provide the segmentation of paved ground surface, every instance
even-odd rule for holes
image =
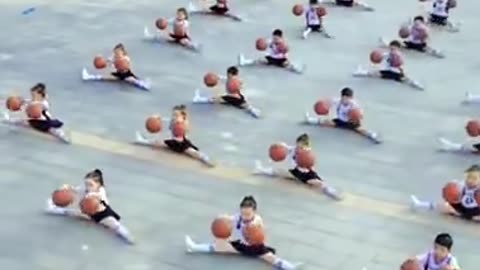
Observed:
[[[465,120],[476,115],[478,108],[458,106],[465,90],[474,90],[480,65],[472,56],[479,43],[476,27],[480,22],[476,13],[480,3],[462,1],[452,16],[464,23],[462,33],[433,32],[433,43],[447,53],[447,60],[438,60],[411,53],[407,55],[407,68],[412,75],[429,87],[424,94],[389,82],[354,80],[349,74],[360,63],[366,63],[379,35],[394,36],[399,23],[420,10],[416,1],[370,1],[379,11],[372,13],[330,8],[327,26],[338,39],[328,41],[313,35],[309,41],[298,40],[302,21],[290,15],[291,1],[245,0],[235,6],[252,21],[241,24],[218,18],[192,17],[193,36],[205,45],[204,55],[198,55],[173,47],[148,44],[141,41],[143,25],[151,25],[156,17],[173,15],[178,1],[76,1],[65,3],[36,2],[37,10],[28,16],[19,15],[32,2],[0,0],[2,30],[0,34],[0,93],[5,96],[15,89],[26,94],[29,87],[39,80],[47,83],[54,114],[64,120],[72,131],[74,146],[66,146],[28,131],[1,128],[0,195],[4,205],[0,230],[0,269],[139,269],[269,269],[258,262],[232,257],[188,256],[183,253],[182,236],[188,232],[197,240],[209,239],[209,221],[218,213],[233,212],[242,196],[253,193],[259,200],[261,212],[267,223],[269,241],[288,259],[307,262],[309,269],[335,270],[368,269],[395,269],[405,257],[427,249],[436,232],[449,231],[456,237],[455,252],[466,270],[477,268],[478,227],[443,217],[410,213],[406,205],[410,192],[436,199],[444,181],[460,177],[463,169],[475,161],[477,157],[435,153],[435,136],[442,134],[461,140]],[[253,41],[260,36],[267,36],[275,26],[284,28],[291,43],[292,57],[308,65],[307,74],[300,76],[275,69],[242,69],[251,101],[266,112],[265,120],[254,120],[236,109],[190,105],[194,125],[191,138],[221,163],[219,168],[210,170],[183,158],[129,145],[134,129],[142,129],[145,116],[157,112],[167,116],[172,105],[190,102],[194,89],[201,86],[203,74],[209,70],[220,72],[235,62],[237,52],[253,53]],[[90,224],[43,216],[41,212],[45,200],[55,187],[63,183],[79,183],[84,173],[96,166],[105,170],[111,201],[140,242],[136,247],[126,247],[100,229]],[[345,202],[335,204],[300,186],[285,182],[251,177],[249,172],[254,159],[266,159],[266,148],[274,141],[291,141],[304,130],[313,137],[320,172],[330,182],[349,193]],[[353,87],[366,112],[368,126],[384,134],[386,144],[377,147],[354,135],[339,131],[304,127],[297,124],[316,98],[336,96],[340,88],[347,85]],[[116,42],[124,42],[133,58],[135,73],[153,79],[153,92],[145,93],[117,84],[85,83],[80,82],[80,69],[91,64],[92,55],[107,54]],[[89,245],[88,251],[82,251],[81,245]]]

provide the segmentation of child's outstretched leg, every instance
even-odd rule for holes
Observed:
[[[366,3],[359,1],[355,1],[354,5],[357,7],[358,7],[366,11],[374,11],[375,9],[371,6]]]
[[[480,151],[475,147],[478,146],[471,143],[463,143],[465,144],[451,142],[445,138],[438,138],[438,140],[440,144],[440,150],[446,152],[468,153],[475,153]]]
[[[71,138],[67,135],[63,129],[59,128],[50,128],[49,131],[49,133],[63,142],[67,144],[71,144]]]
[[[212,243],[197,243],[192,240],[190,236],[186,235],[185,238],[186,251],[189,253],[223,253],[238,254],[238,253],[228,241],[219,239],[215,239]]]
[[[13,125],[18,126],[28,126],[28,121],[24,119],[15,119],[11,118],[10,114],[8,112],[4,111],[2,114],[3,118],[2,116],[1,122],[5,124]]]
[[[87,220],[90,220],[90,218],[79,211],[78,210],[66,207],[59,207],[54,204],[52,200],[52,199],[49,198],[46,204],[45,213],[52,215],[67,216],[79,218]]]
[[[154,138],[148,138],[141,133],[142,132],[137,131],[135,134],[135,143],[140,145],[151,146],[157,146],[161,145],[161,142],[158,140]]]
[[[365,129],[359,127],[354,130],[354,131],[363,136],[369,139],[375,143],[380,144],[382,141],[379,134],[376,132],[375,132]]]
[[[118,220],[113,217],[110,216],[105,218],[100,221],[100,224],[104,226],[112,231],[118,236],[129,244],[134,244],[135,242],[133,237],[125,226],[122,225]]]
[[[108,75],[92,74],[88,73],[87,69],[85,67],[82,71],[82,80],[87,81],[118,81],[118,78],[112,75]]]
[[[432,56],[439,58],[445,58],[445,54],[440,50],[430,47],[431,46],[426,46],[425,49],[425,53],[426,53]]]
[[[456,211],[449,203],[445,202],[441,203],[437,203],[430,201],[423,201],[418,199],[415,195],[411,195],[410,197],[410,201],[412,209],[413,210],[420,210],[435,211],[440,213],[458,216],[462,215]]]
[[[255,59],[247,59],[243,54],[239,54],[237,58],[238,65],[242,67],[245,66],[249,66],[264,65],[268,65],[268,64],[267,60],[263,58]]]
[[[210,104],[219,103],[215,98],[209,97],[202,95],[199,89],[195,90],[195,93],[193,98],[192,101],[195,104]]]
[[[178,42],[185,47],[189,49],[194,51],[199,52],[201,51],[201,44],[197,43],[195,43],[191,40],[188,38],[183,38],[178,41]]]
[[[253,174],[257,175],[261,175],[273,177],[278,177],[293,180],[296,178],[292,176],[289,171],[281,169],[279,169],[271,167],[264,166],[261,161],[257,160],[255,162],[255,167],[253,173]]]
[[[293,263],[286,260],[282,259],[271,252],[268,253],[261,256],[260,257],[260,258],[270,264],[275,268],[281,270],[293,270],[300,269],[303,265],[303,263]]]
[[[213,161],[204,153],[192,147],[190,147],[184,152],[188,155],[202,162],[208,166],[211,167],[215,167],[215,165]]]
[[[417,90],[421,90],[422,92],[426,88],[417,81],[406,76],[404,76],[401,80],[401,82]]]
[[[148,80],[144,80],[146,81],[133,77],[128,77],[124,79],[126,80],[125,81],[138,87],[141,89],[146,90],[150,90],[151,84],[152,83]]]
[[[355,71],[351,74],[355,77],[375,78],[380,78],[381,76],[381,74],[377,71],[371,71],[364,68],[360,65],[359,65]]]
[[[342,200],[343,198],[339,192],[334,188],[328,185],[322,180],[315,178],[316,179],[311,179],[306,181],[306,185],[307,184],[315,188],[319,188],[323,194],[335,200]]]
[[[256,118],[260,118],[262,115],[262,114],[261,110],[255,107],[248,103],[247,103],[241,107],[249,114]]]
[[[480,95],[474,95],[468,92],[465,94],[465,98],[462,102],[462,103],[467,105],[468,104],[480,104]]]

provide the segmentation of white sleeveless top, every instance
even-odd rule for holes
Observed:
[[[321,20],[317,13],[316,9],[313,7],[309,7],[305,13],[306,23],[308,26],[319,25],[321,24]]]
[[[79,186],[75,188],[80,194],[81,198],[85,197],[85,196],[90,194],[95,195],[99,197],[101,201],[105,202],[106,204],[110,204],[109,203],[105,188],[101,186],[97,192],[87,192],[85,186]]]
[[[433,2],[432,9],[432,14],[443,17],[448,17],[449,13],[448,2],[448,0],[436,0]]]
[[[411,32],[411,34],[409,38],[409,41],[416,44],[421,44],[425,42],[420,36],[422,31],[427,31],[426,27],[420,26],[414,26],[416,25],[412,26],[410,30]]]
[[[426,253],[416,256],[417,259],[420,263],[422,267],[422,270],[441,270],[443,267],[448,266],[452,267],[455,270],[460,270],[460,266],[458,264],[457,260],[454,256],[450,254],[443,260],[439,262],[435,262],[433,250]]]
[[[277,45],[271,41],[269,41],[269,43],[268,56],[269,56],[276,59],[283,59],[287,58],[287,53],[280,52],[280,51]]]
[[[248,222],[244,222],[240,214],[235,214],[233,220],[233,226],[234,226],[232,235],[232,239],[235,240],[239,240],[244,243],[246,243],[243,233],[243,229],[249,224],[255,224],[262,225],[263,227],[263,222],[262,218],[258,215],[255,215],[255,216],[252,221]]]
[[[345,122],[348,122],[349,120],[349,114],[351,110],[355,108],[359,108],[359,107],[356,101],[352,99],[349,103],[345,104],[340,101],[340,99],[334,99],[333,102],[333,107],[337,108],[336,109],[336,112],[337,118]]]
[[[394,67],[391,65],[390,60],[391,62],[390,57],[391,53],[390,52],[386,52],[385,54],[384,52],[383,62],[383,66],[384,66],[382,70],[386,70],[391,71],[396,73],[400,73],[402,72],[400,68]]]
[[[480,207],[475,198],[475,194],[478,192],[480,192],[480,187],[474,188],[475,189],[470,189],[466,187],[464,187],[462,192],[461,203],[465,208],[475,208]]]

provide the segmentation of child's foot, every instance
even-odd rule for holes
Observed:
[[[144,135],[140,132],[138,130],[135,134],[135,141],[137,144],[146,145],[150,145],[150,143],[148,139],[144,137]]]
[[[360,64],[355,71],[354,71],[352,75],[355,77],[368,77],[369,73],[367,69],[366,71]]]
[[[92,77],[85,68],[82,71],[82,80],[86,81],[94,79]]]
[[[420,202],[416,196],[414,195],[410,195],[410,206],[411,210],[415,210],[414,211],[418,209],[419,207]]]
[[[143,80],[138,79],[133,82],[134,85],[140,89],[149,91],[151,87],[151,81],[149,79]]]
[[[264,174],[264,170],[262,162],[259,160],[255,160],[253,174],[256,175],[260,175]]]
[[[327,186],[325,186],[322,190],[323,193],[330,198],[338,201],[343,200],[343,197],[340,192],[339,192],[335,189],[331,187]]]
[[[192,253],[193,252],[193,248],[195,244],[195,243],[191,238],[190,236],[186,235],[185,238],[185,242],[186,250],[188,253]]]
[[[306,65],[304,64],[293,64],[288,68],[292,71],[298,74],[303,74],[306,68]]]
[[[309,29],[305,30],[302,34],[302,38],[304,39],[307,39],[309,34],[310,34],[311,31]]]
[[[380,46],[384,47],[388,47],[389,42],[388,41],[386,38],[382,37],[381,38],[380,36],[379,41]]]
[[[256,118],[260,118],[261,116],[261,111],[259,109],[252,107],[250,107],[246,109],[249,114]]]
[[[146,40],[150,40],[148,41],[154,40],[156,39],[154,34],[153,34],[149,31],[148,27],[145,26],[144,29],[144,39]]]
[[[444,53],[437,49],[431,49],[430,54],[435,57],[438,58],[442,59],[445,58],[445,54]]]
[[[246,64],[246,60],[243,54],[239,54],[237,58],[238,64],[240,67],[245,65]]]
[[[465,94],[465,98],[462,102],[463,105],[467,105],[471,103],[472,98],[472,94],[469,93],[471,92],[466,92]]]
[[[424,91],[425,89],[426,88],[417,81],[413,80],[409,80],[408,79],[407,84],[417,90]]]
[[[372,141],[377,144],[383,143],[382,142],[381,138],[379,134],[375,132],[370,132],[367,137]]]
[[[3,114],[2,122],[4,123],[8,123],[12,122],[9,120],[11,119],[9,113],[5,111],[1,114]]]
[[[442,151],[446,152],[459,151],[461,150],[461,145],[454,143],[453,143],[445,138],[441,137],[437,139],[440,144],[439,150]]]
[[[194,4],[193,2],[189,2],[189,3],[187,7],[188,12],[191,13],[195,12],[199,10]]]
[[[196,89],[194,95],[193,99],[192,100],[193,103],[201,103],[202,96],[200,94],[200,90],[198,89]]]
[[[305,112],[304,118],[304,122],[303,123],[312,125],[316,125],[320,124],[320,120],[316,117],[311,116],[308,112]]]

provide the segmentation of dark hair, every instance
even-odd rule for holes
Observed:
[[[274,36],[282,37],[283,35],[283,34],[282,30],[278,29],[275,29],[272,34]]]
[[[117,50],[118,49],[122,50],[122,52],[126,55],[128,54],[125,47],[122,43],[117,43],[119,44],[115,45],[113,50]]]
[[[423,16],[419,15],[419,16],[414,17],[414,21],[418,21],[416,20],[423,22],[425,22],[425,20]]]
[[[453,245],[453,239],[450,234],[446,233],[439,233],[435,238],[434,243],[441,246],[446,248],[450,251]]]
[[[35,84],[31,89],[31,92],[37,92],[39,94],[43,97],[47,96],[46,95],[46,85],[43,83],[39,83]]]
[[[309,142],[310,139],[308,134],[304,133],[300,135],[299,135],[296,140],[297,143],[300,142],[310,143]]]
[[[230,66],[227,70],[227,74],[230,74],[235,76],[239,74],[239,71],[237,67],[235,66]]]
[[[309,4],[313,5],[318,4],[319,1],[317,0],[310,0],[309,3]]]
[[[179,9],[178,7],[177,12],[182,12],[184,15],[186,20],[187,19],[188,21],[189,15],[187,9],[183,7],[180,8]]]
[[[257,203],[254,197],[252,196],[245,196],[242,200],[240,204],[240,208],[254,208],[252,209],[257,210]]]
[[[480,172],[480,165],[475,164],[473,165],[466,169],[468,170],[464,171],[467,173],[474,172]]]
[[[341,92],[341,96],[352,97],[353,97],[354,93],[352,89],[348,87],[346,87],[342,89]]]
[[[389,46],[398,47],[396,48],[401,48],[401,44],[398,40],[394,40],[390,42],[389,45]]]
[[[91,179],[102,186],[104,186],[103,174],[101,170],[99,169],[94,169],[94,170],[90,172],[85,175],[85,178],[89,178]]]

